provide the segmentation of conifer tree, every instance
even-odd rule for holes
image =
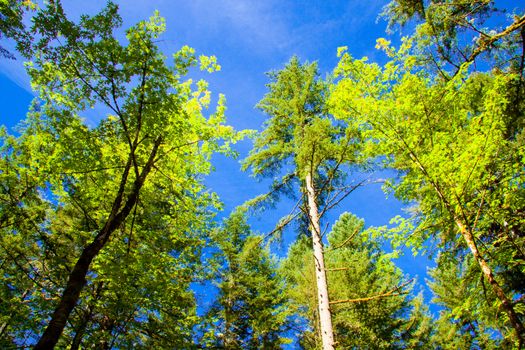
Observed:
[[[337,348],[364,348],[387,349],[424,348],[429,345],[433,322],[422,304],[421,296],[413,299],[410,295],[411,287],[392,260],[393,255],[385,253],[381,248],[384,243],[380,238],[373,234],[374,230],[364,230],[364,221],[348,213],[343,213],[334,225],[328,236],[329,243],[325,252],[329,286],[333,313],[334,330]],[[287,289],[295,311],[308,322],[308,328],[304,329],[300,337],[302,347],[306,349],[316,349],[320,347],[320,339],[316,330],[318,326],[315,307],[316,300],[311,291],[314,280],[314,263],[310,248],[303,237],[291,247],[287,258],[282,263],[281,272],[287,279]]]
[[[216,257],[220,265],[217,271],[215,282],[220,290],[217,299],[208,313],[207,317],[210,322],[210,328],[204,338],[208,347],[227,349],[280,349],[281,345],[291,341],[283,335],[290,327],[290,314],[283,282],[276,271],[276,263],[269,253],[268,249],[261,246],[262,237],[252,233],[242,213],[236,212],[224,221],[223,227],[217,231],[214,237],[220,250]]]
[[[300,194],[299,206],[308,225],[316,264],[316,285],[320,324],[319,330],[322,335],[324,349],[333,349],[334,343],[327,282],[324,261],[321,225],[321,218],[331,207],[352,191],[355,187],[345,187],[342,183],[343,173],[341,169],[342,165],[356,162],[356,154],[360,141],[357,133],[350,128],[344,129],[327,114],[325,106],[326,92],[326,85],[318,76],[316,63],[301,64],[295,56],[281,71],[269,73],[271,81],[268,85],[268,92],[257,106],[270,117],[265,124],[265,128],[255,140],[253,149],[244,164],[245,169],[250,168],[255,176],[282,176],[280,180],[275,180],[271,193],[256,199],[251,204],[259,204],[261,199],[274,199],[279,193]],[[278,224],[280,228],[299,214],[296,213]],[[299,188],[293,188],[296,183]]]
[[[512,343],[509,339],[505,339],[503,335],[511,332],[507,329],[501,333],[502,325],[494,315],[499,314],[495,302],[498,298],[485,283],[479,267],[470,255],[455,255],[448,252],[442,252],[437,259],[437,266],[429,271],[432,280],[428,281],[429,286],[434,294],[433,302],[442,307],[436,322],[436,332],[433,337],[435,344],[444,349],[470,349],[474,348],[489,349],[512,348]]]

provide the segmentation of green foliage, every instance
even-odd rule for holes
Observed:
[[[370,138],[375,140],[376,152],[383,155],[385,164],[399,171],[399,175],[390,188],[397,197],[412,205],[410,216],[402,224],[401,234],[391,237],[400,244],[408,244],[419,250],[429,243],[434,246],[461,255],[467,250],[465,232],[472,232],[473,238],[468,250],[473,251],[472,244],[476,246],[478,259],[490,259],[491,268],[497,276],[496,281],[510,300],[519,298],[523,291],[522,285],[524,266],[521,262],[524,242],[523,231],[523,196],[524,169],[523,156],[523,104],[519,102],[524,91],[515,88],[523,78],[509,70],[505,73],[497,71],[491,73],[469,72],[470,66],[466,63],[448,79],[434,76],[420,70],[413,59],[412,40],[406,40],[398,51],[388,46],[388,42],[381,40],[377,44],[393,59],[383,67],[366,63],[366,59],[354,60],[347,54],[343,55],[336,72],[340,78],[332,90],[330,105],[336,118],[357,120]],[[510,337],[508,323],[500,321],[497,327],[506,337]],[[523,312],[518,312],[518,318],[523,319]]]
[[[522,7],[512,4],[486,0],[474,0],[470,1],[452,0],[447,2],[432,0],[393,0],[385,7],[382,15],[388,19],[390,29],[410,23],[417,24],[412,36],[416,46],[415,55],[421,68],[429,69],[448,80],[451,76],[447,71],[452,70],[453,74],[458,72],[464,63],[479,62],[482,66],[489,62],[489,69],[510,69],[518,73],[523,70],[523,55],[522,44],[525,25],[525,19]]]
[[[433,338],[436,344],[444,349],[467,349],[478,348],[485,349],[510,348],[511,344],[502,340],[501,335],[494,330],[501,327],[498,318],[493,316],[498,314],[496,298],[491,289],[485,283],[479,267],[470,256],[466,256],[459,262],[456,257],[440,255],[438,259],[438,266],[430,271],[431,280],[429,285],[435,295],[434,302],[443,307],[437,321],[436,333]]]
[[[303,235],[292,245],[278,276],[273,258],[261,244],[264,238],[253,234],[241,214],[235,213],[216,231],[211,221],[219,204],[215,195],[208,192],[201,181],[211,168],[210,159],[215,152],[233,154],[229,146],[247,134],[225,125],[225,98],[220,94],[215,111],[209,111],[212,98],[207,82],[186,77],[194,67],[210,73],[221,70],[215,56],[197,56],[194,49],[185,45],[168,60],[156,45],[167,24],[157,13],[125,31],[125,39],[117,40],[117,29],[123,24],[116,5],[110,2],[100,13],[70,22],[58,1],[51,1],[35,13],[31,30],[24,27],[24,14],[37,9],[32,1],[1,0],[0,37],[14,39],[21,54],[31,59],[27,66],[37,98],[16,137],[0,132],[0,348],[32,347],[50,320],[68,319],[56,347],[76,349],[84,347],[150,349],[196,348],[194,332],[199,324],[191,282],[205,278],[201,251],[211,236],[218,247],[216,283],[220,294],[206,317],[201,346],[224,348],[278,348],[290,340],[283,336],[291,327],[291,313],[306,321],[299,339],[303,348],[320,347],[314,258],[309,240]],[[320,80],[316,63],[301,63],[295,56],[283,69],[269,74],[268,92],[257,106],[270,117],[243,166],[258,177],[275,177],[270,192],[246,203],[260,210],[283,194],[300,199],[294,210],[277,224],[277,232],[298,217],[310,226],[356,187],[345,185],[347,173],[373,159],[398,173],[385,187],[410,206],[407,217],[395,218],[396,228],[385,232],[396,246],[407,245],[415,251],[440,251],[430,285],[442,310],[434,326],[421,297],[412,297],[402,274],[382,248],[385,241],[351,214],[342,215],[329,235],[325,258],[337,345],[342,348],[427,348],[452,349],[521,347],[524,336],[516,325],[525,321],[525,132],[524,57],[525,17],[518,13],[495,20],[493,14],[502,14],[495,1],[394,0],[384,9],[391,26],[417,21],[415,32],[396,50],[383,38],[377,44],[391,60],[383,66],[354,59],[342,48],[333,83]],[[70,310],[58,318],[54,313],[71,294],[74,283],[79,289]],[[310,205],[306,200],[306,178],[313,178]],[[308,207],[317,206],[319,217],[307,217]],[[97,120],[84,120],[89,109],[98,114]],[[13,59],[12,53],[0,46],[0,56]]]
[[[356,162],[360,145],[359,135],[348,128],[345,132],[342,124],[335,121],[327,112],[325,105],[327,84],[319,78],[316,63],[300,63],[297,57],[293,57],[282,71],[268,73],[271,80],[268,86],[269,91],[257,106],[268,115],[264,130],[255,139],[253,149],[244,161],[243,168],[252,170],[253,175],[267,177],[284,174],[282,181],[276,180],[272,189],[271,196],[263,199],[277,199],[278,193],[293,194],[292,185],[298,181],[302,183],[307,172],[311,172],[318,183],[323,197],[334,190],[334,185],[344,177],[340,168],[342,164]]]
[[[418,203],[413,216],[417,219],[417,233],[409,240],[417,246],[438,230],[444,244],[455,237],[455,215],[465,216],[467,221],[480,227],[486,218],[488,227],[496,212],[504,211],[508,205],[501,202],[506,200],[521,202],[522,192],[519,185],[523,180],[519,168],[523,160],[521,155],[522,133],[510,135],[508,125],[516,123],[506,113],[511,96],[508,87],[515,77],[511,75],[474,74],[466,78],[458,77],[446,83],[434,82],[422,74],[409,72],[402,66],[390,63],[383,69],[362,60],[354,60],[347,54],[341,61],[338,72],[344,76],[333,91],[331,101],[334,112],[338,117],[359,119],[371,138],[378,141],[379,152],[387,155],[386,161],[388,165],[400,170],[401,178],[393,188],[397,196],[405,201]],[[492,215],[478,215],[480,206]],[[509,215],[506,219],[515,222]],[[370,82],[376,83],[370,88]]]
[[[249,156],[244,163],[244,169],[251,167],[254,175],[272,175],[279,172],[286,165],[299,169],[303,167],[299,159],[307,147],[301,147],[307,138],[304,129],[311,126],[317,120],[322,120],[318,117],[323,111],[325,86],[317,77],[318,73],[316,64],[301,64],[295,56],[282,71],[268,73],[271,81],[268,85],[269,91],[261,102],[257,106],[271,117],[265,122],[265,130],[254,140],[254,147]]]
[[[215,195],[206,191],[201,179],[210,171],[210,156],[217,151],[229,153],[229,145],[243,136],[224,124],[224,98],[221,97],[215,112],[208,113],[210,94],[204,81],[195,84],[184,76],[198,61],[192,50],[185,48],[175,55],[175,64],[169,64],[155,43],[164,30],[164,20],[157,14],[127,30],[126,44],[116,40],[114,30],[121,22],[116,5],[110,3],[97,16],[82,16],[78,24],[68,21],[57,2],[55,10],[47,8],[39,12],[34,22],[40,36],[34,47],[36,54],[28,67],[33,86],[39,92],[39,99],[21,127],[19,137],[8,136],[3,131],[1,140],[0,269],[2,273],[1,343],[28,346],[37,339],[58,302],[63,299],[62,292],[80,255],[100,240],[106,240],[90,266],[82,292],[57,346],[77,348],[89,344],[105,348],[188,348],[193,346],[193,329],[197,322],[195,300],[189,284],[199,276],[201,249],[209,232],[213,211],[218,205]],[[94,127],[87,126],[82,115],[90,107],[99,113],[100,122]],[[201,57],[201,67],[208,70],[217,68],[215,59]],[[114,220],[121,220],[108,235],[101,235]],[[57,31],[61,40],[55,41]]]
[[[35,11],[37,5],[30,0],[0,0],[0,14],[2,18],[0,22],[0,39],[4,37],[15,40],[16,48],[19,52],[28,56],[28,50],[30,45],[31,37],[26,28],[23,21],[25,12]],[[12,52],[1,46],[0,47],[0,57],[8,59],[14,59],[15,57]]]
[[[210,321],[209,329],[204,338],[205,345],[209,347],[229,349],[279,349],[281,345],[291,341],[283,336],[290,327],[290,316],[283,284],[280,276],[276,274],[275,261],[270,255],[268,250],[261,246],[263,238],[252,233],[242,214],[237,212],[226,219],[222,228],[216,232],[214,239],[220,248],[220,252],[216,257],[221,267],[217,271],[217,276],[214,280],[219,289],[219,294],[207,317]]]
[[[411,300],[401,272],[392,261],[392,256],[381,249],[383,242],[375,237],[370,230],[364,230],[364,222],[351,214],[345,212],[334,225],[328,236],[329,246],[326,247],[325,256],[332,312],[337,346],[345,349],[358,348],[421,348],[428,344],[432,326],[431,320],[419,297]],[[288,256],[281,265],[281,273],[286,277],[289,295],[296,312],[308,322],[308,328],[303,330],[300,336],[302,347],[308,349],[317,349],[320,345],[316,318],[317,310],[316,294],[313,287],[315,283],[314,263],[310,245],[306,239],[301,239],[290,247]]]

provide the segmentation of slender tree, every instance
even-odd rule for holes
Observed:
[[[333,331],[324,258],[321,226],[320,221],[324,213],[356,187],[345,187],[342,183],[341,166],[355,161],[359,142],[357,133],[348,128],[346,131],[327,114],[325,108],[326,84],[318,78],[316,63],[301,64],[295,56],[281,71],[269,73],[272,82],[268,85],[269,91],[257,106],[270,116],[263,131],[255,140],[254,147],[244,164],[244,168],[251,168],[255,176],[285,175],[280,180],[276,180],[271,193],[272,196],[280,192],[293,193],[293,184],[298,184],[302,196],[298,204],[306,218],[311,238],[315,263],[317,297],[320,322],[320,332],[322,336],[324,349],[332,349],[334,345]],[[281,227],[299,214],[295,213],[278,224]],[[261,199],[269,199],[268,194]]]
[[[272,258],[267,248],[261,246],[262,237],[252,233],[242,213],[236,212],[224,221],[224,226],[213,235],[221,251],[214,257],[220,263],[214,280],[219,290],[218,296],[207,315],[210,322],[210,328],[206,334],[207,346],[229,349],[280,349],[282,344],[290,342],[284,335],[291,325],[290,314],[283,282],[281,276],[276,273],[276,262]]]

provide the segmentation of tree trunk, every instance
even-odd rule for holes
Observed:
[[[38,342],[34,348],[35,350],[46,349],[53,349],[62,333],[71,312],[78,301],[81,292],[86,282],[86,276],[93,258],[97,255],[104,245],[106,240],[104,237],[108,237],[112,231],[101,231],[94,241],[85,248],[84,248],[80,257],[77,261],[69,277],[66,287],[46,329]]]
[[[148,159],[138,178],[134,182],[133,187],[126,200],[123,206],[124,193],[128,178],[131,162],[132,155],[131,153],[122,176],[119,190],[113,203],[112,210],[104,226],[90,244],[84,248],[81,254],[69,276],[66,287],[63,292],[58,304],[43,334],[34,348],[36,350],[44,350],[53,349],[56,345],[66,325],[69,316],[79,300],[81,291],[86,283],[86,277],[90,267],[91,263],[108,241],[111,235],[125,220],[138,200],[139,193],[154,163],[158,149],[162,141],[162,137],[158,137],[155,142]]]
[[[76,332],[71,344],[71,346],[69,350],[79,350],[88,324],[88,320],[84,319],[82,323]]]
[[[82,321],[82,322],[78,328],[72,341],[71,346],[69,350],[79,350],[82,342],[85,331],[92,315],[91,313],[87,313],[84,317]]]
[[[523,345],[525,332],[524,326],[515,311],[512,303],[507,297],[505,293],[495,278],[491,268],[486,261],[481,255],[478,249],[472,232],[464,226],[460,220],[456,220],[457,225],[470,250],[474,256],[480,267],[484,276],[492,287],[495,293],[501,302],[501,306],[508,316],[510,322],[516,333],[519,344],[519,349]]]
[[[334,339],[329,300],[327,279],[324,261],[324,257],[318,211],[316,200],[315,190],[313,182],[312,175],[308,169],[306,177],[306,184],[309,213],[311,223],[310,228],[314,253],[315,268],[317,287],[318,305],[322,343],[323,345],[323,350],[334,350]]]

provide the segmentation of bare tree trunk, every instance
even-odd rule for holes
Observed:
[[[319,221],[318,209],[316,201],[315,190],[311,173],[308,169],[306,177],[306,184],[309,213],[311,223],[310,228],[314,253],[315,268],[317,287],[318,305],[320,322],[320,326],[323,350],[334,350],[334,340],[333,329],[329,304],[328,286],[324,260],[323,246],[321,238],[321,233]]]
[[[509,300],[504,291],[496,280],[492,271],[492,270],[486,261],[481,255],[475,242],[472,232],[463,225],[461,221],[456,220],[457,225],[470,250],[481,268],[483,274],[493,289],[493,290],[501,302],[501,307],[507,313],[510,322],[516,333],[519,344],[519,348],[523,347],[525,331],[523,324],[514,310],[512,302]]]

